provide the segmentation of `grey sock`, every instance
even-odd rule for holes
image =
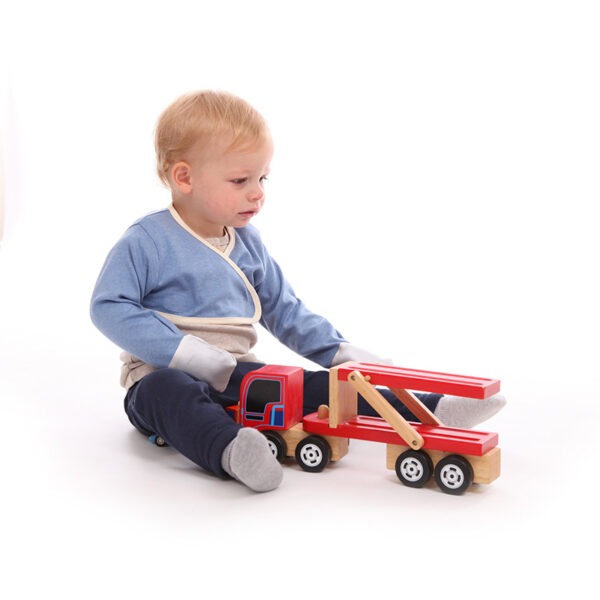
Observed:
[[[444,425],[451,427],[464,428],[470,428],[490,418],[505,406],[506,402],[504,396],[498,394],[483,400],[453,396],[443,396],[438,403],[434,413]]]
[[[256,492],[264,492],[272,490],[278,487],[282,481],[283,473],[282,467],[273,454],[265,437],[258,431],[252,428],[242,428],[224,450],[221,461],[223,469],[231,476]]]

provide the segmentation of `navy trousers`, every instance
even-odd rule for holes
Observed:
[[[156,434],[163,438],[168,444],[200,467],[223,478],[228,477],[221,466],[221,456],[226,446],[233,440],[240,428],[225,408],[238,403],[242,379],[247,372],[263,367],[263,363],[238,363],[224,392],[218,392],[208,384],[180,370],[167,368],[154,371],[130,388],[125,397],[125,411],[134,427],[147,436]],[[328,403],[329,371],[304,371],[304,404],[303,411],[305,415],[316,411],[319,405]],[[390,392],[383,389],[382,393],[406,420],[417,421],[416,417]],[[431,411],[435,410],[441,394],[416,394]],[[364,415],[378,416],[372,407],[359,395],[358,400],[358,413]]]

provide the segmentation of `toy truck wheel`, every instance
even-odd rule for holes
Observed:
[[[433,464],[431,459],[424,451],[407,450],[398,457],[395,464],[395,470],[398,477],[403,484],[409,487],[420,488],[424,486],[430,479],[433,473]]]
[[[296,448],[295,453],[296,460],[303,470],[310,472],[321,472],[329,462],[331,455],[331,449],[326,440],[318,436],[308,436],[299,442]]]
[[[168,445],[166,441],[160,436],[156,434],[152,434],[148,439],[152,443],[159,447],[165,447]]]
[[[264,434],[268,441],[269,446],[273,454],[280,463],[283,463],[286,457],[287,453],[287,447],[285,442],[279,434],[275,432],[271,431],[265,431]]]
[[[451,455],[442,459],[436,466],[434,473],[436,482],[442,491],[455,495],[460,495],[472,484],[473,478],[473,471],[471,466],[465,458],[457,455]]]

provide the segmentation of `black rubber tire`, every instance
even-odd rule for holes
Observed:
[[[473,469],[466,459],[458,455],[449,455],[438,462],[434,471],[434,475],[436,482],[440,489],[446,493],[454,495],[459,495],[469,488],[473,481]]]
[[[430,480],[433,474],[433,464],[431,459],[426,452],[419,450],[413,450],[409,449],[398,456],[395,465],[395,470],[398,477],[403,484],[409,487],[416,488],[421,488]]]
[[[280,463],[284,462],[287,455],[287,446],[285,441],[277,432],[273,431],[265,431],[263,433],[267,439],[275,457]]]
[[[319,436],[309,436],[300,441],[296,447],[295,454],[296,460],[303,470],[310,472],[320,472],[326,467],[330,460],[331,454],[331,449],[326,440]]]

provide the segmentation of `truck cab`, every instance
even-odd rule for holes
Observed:
[[[276,430],[288,430],[302,421],[303,389],[304,378],[303,369],[296,367],[273,365],[267,365],[259,369],[248,373],[243,380],[240,392],[240,401],[237,420],[242,426],[255,428],[261,430],[271,429]]]

